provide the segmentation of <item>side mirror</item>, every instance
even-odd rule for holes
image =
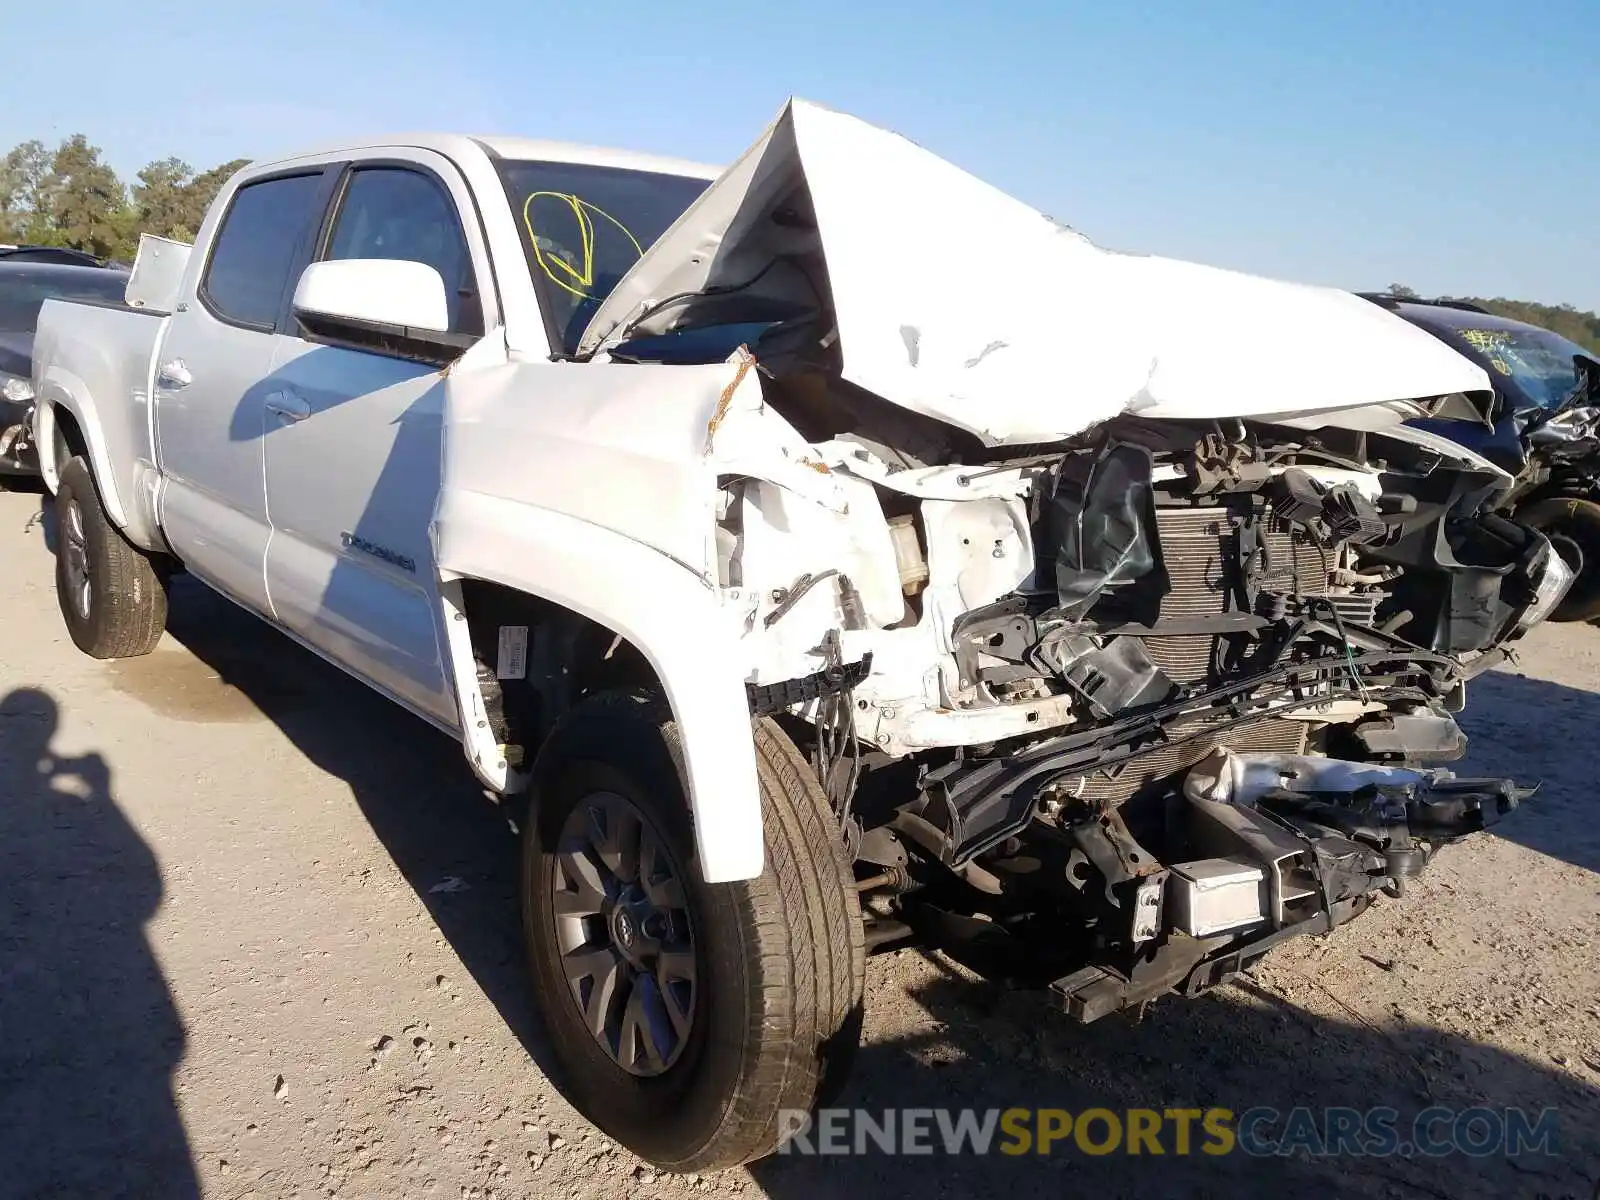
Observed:
[[[471,335],[451,333],[448,301],[444,282],[436,268],[414,261],[379,259],[348,259],[311,263],[300,276],[293,299],[294,314],[308,335],[316,339],[432,363],[449,363],[477,338]]]

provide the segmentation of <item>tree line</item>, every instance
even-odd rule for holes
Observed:
[[[1499,298],[1479,298],[1464,297],[1459,298],[1496,314],[1546,328],[1591,351],[1600,354],[1600,315],[1565,304],[1556,306]]]
[[[141,232],[192,242],[209,205],[228,178],[250,160],[240,158],[198,173],[177,156],[151,162],[139,171],[132,186],[126,185],[83,134],[73,134],[52,151],[40,139],[25,141],[8,152],[0,162],[0,243],[50,245],[82,250],[106,258],[131,261]]]
[[[1580,310],[1569,304],[1549,305],[1500,297],[1443,296],[1438,299],[1474,305],[1496,315],[1545,328],[1590,351],[1600,354],[1600,314],[1590,311]],[[1416,290],[1403,284],[1391,284],[1385,291],[1397,299],[1413,300],[1422,298]]]

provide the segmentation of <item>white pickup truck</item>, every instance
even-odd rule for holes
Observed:
[[[1047,986],[1077,1020],[1227,980],[1285,937],[1332,930],[1423,869],[1434,846],[1493,822],[1524,796],[1512,783],[1454,778],[1465,683],[1557,604],[1571,576],[1545,537],[1487,513],[1505,475],[1447,439],[1402,424],[1413,417],[1481,419],[1492,389],[1482,371],[1427,334],[1355,296],[1102,248],[898,137],[821,107],[794,101],[730,169],[512,138],[418,136],[337,147],[243,170],[221,191],[191,252],[167,245],[141,259],[125,304],[46,303],[35,346],[36,441],[60,519],[60,606],[76,645],[102,659],[150,652],[163,632],[168,576],[185,570],[459,740],[487,788],[528,797],[521,906],[535,992],[571,1097],[599,1126],[668,1169],[699,1170],[762,1156],[837,1082],[858,1039],[866,953],[917,941],[1005,979]]]

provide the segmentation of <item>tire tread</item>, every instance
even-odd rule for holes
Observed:
[[[718,1115],[678,1146],[649,1155],[659,1167],[682,1172],[714,1170],[753,1161],[779,1148],[781,1112],[811,1109],[854,1052],[859,1032],[865,972],[865,932],[852,869],[836,817],[810,765],[777,723],[765,718],[751,722],[762,801],[765,864],[760,877],[713,886],[732,906],[738,948],[716,960],[719,971],[736,972],[744,995],[745,1028],[718,1037],[719,1044],[739,1058]],[[680,777],[684,774],[681,739],[666,700],[654,691],[632,690],[588,696],[563,721],[641,721],[655,728]]]
[[[133,545],[106,514],[91,472],[82,457],[73,457],[61,468],[57,505],[63,492],[79,503],[91,572],[91,610],[87,619],[79,618],[64,590],[64,570],[58,563],[57,588],[62,613],[76,646],[97,659],[131,658],[151,653],[161,638],[167,619],[167,588],[151,557]]]

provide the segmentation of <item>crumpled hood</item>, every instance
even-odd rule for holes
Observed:
[[[1333,289],[1292,284],[1169,259],[1107,251],[900,136],[797,99],[640,260],[596,312],[579,349],[586,354],[614,343],[622,331],[661,333],[694,321],[693,308],[676,303],[638,320],[667,297],[733,287],[750,300],[798,301],[825,288],[834,309],[844,378],[902,407],[945,421],[995,444],[1058,440],[1122,413],[1188,418],[1279,417],[1362,409],[1325,422],[1379,428],[1440,409],[1408,402],[1464,393],[1486,409],[1492,388],[1486,372],[1432,336],[1360,297]],[[795,270],[762,270],[819,239],[827,279],[797,282]]]

